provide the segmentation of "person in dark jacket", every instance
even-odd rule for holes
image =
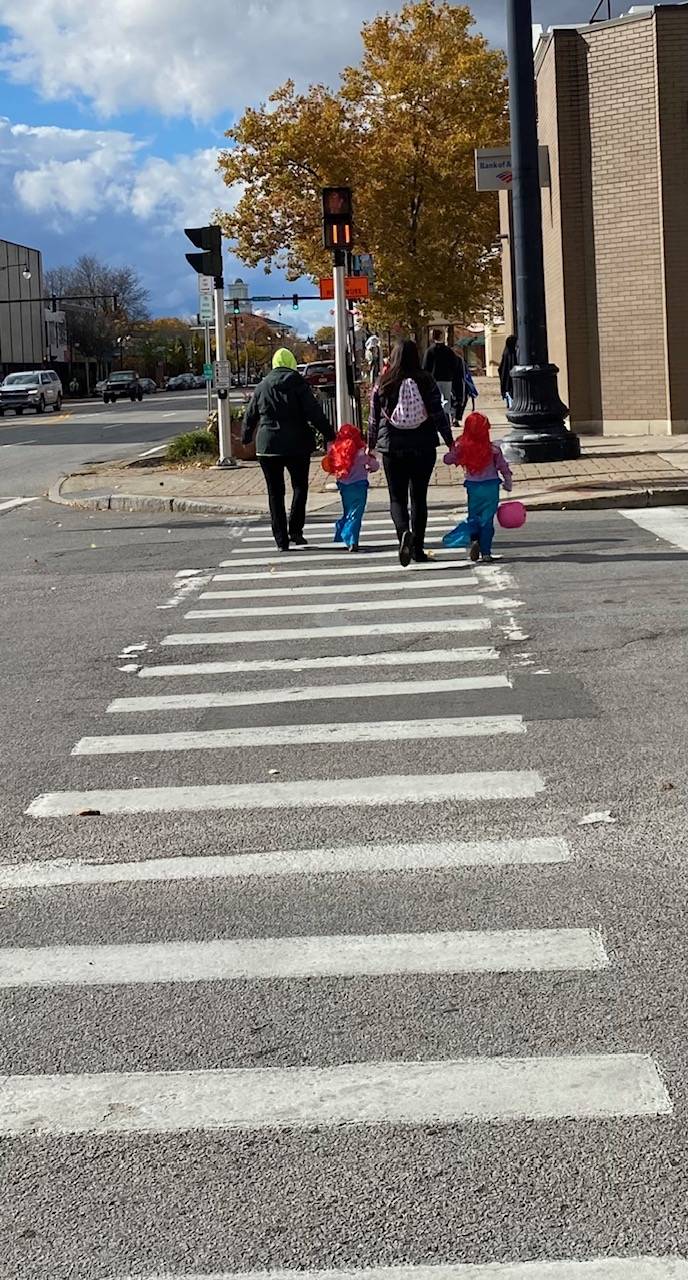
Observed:
[[[291,543],[300,546],[307,545],[303,534],[307,504],[310,458],[315,446],[313,427],[321,432],[326,442],[334,439],[334,430],[308,384],[298,371],[296,357],[286,347],[275,351],[271,370],[257,386],[245,413],[242,435],[243,444],[248,444],[255,435],[256,453],[266,481],[273,534],[279,551],[288,551]],[[285,469],[289,474],[294,493],[288,522],[285,507]]]
[[[438,386],[447,406],[447,413],[451,413],[452,392],[457,379],[459,362],[455,353],[442,339],[442,331],[433,329],[432,336],[432,341],[426,351],[423,363],[424,370],[431,374]]]
[[[511,407],[513,398],[512,375],[512,369],[517,363],[517,339],[515,335],[510,335],[506,340],[504,349],[498,369],[501,395],[509,408]]]
[[[452,433],[443,407],[441,393],[433,377],[422,369],[416,343],[407,339],[397,345],[372,395],[368,434],[368,450],[377,449],[381,454],[390,497],[390,510],[399,541],[399,558],[402,565],[407,566],[411,559],[422,563],[428,559],[424,549],[424,542],[427,523],[427,491],[435,464],[439,434],[450,449],[452,445]],[[415,384],[427,416],[414,428],[396,426],[392,420],[398,405],[402,388],[409,380]]]

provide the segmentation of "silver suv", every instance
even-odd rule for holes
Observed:
[[[52,370],[36,370],[38,371],[15,372],[7,375],[0,386],[0,417],[9,409],[13,409],[17,415],[22,415],[25,409],[32,409],[37,413],[43,413],[48,405],[57,413],[62,409],[63,389],[57,373]]]

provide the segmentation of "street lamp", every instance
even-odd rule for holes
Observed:
[[[27,264],[10,263],[2,266],[0,270],[5,271],[21,266],[23,278],[28,281],[32,278],[32,273]]]
[[[506,0],[513,206],[513,249],[515,268],[518,364],[512,370],[512,404],[506,415],[513,428],[503,440],[505,454],[514,462],[539,462],[575,459],[580,456],[580,439],[566,427],[567,408],[559,396],[557,381],[558,368],[549,361],[546,318],[536,94],[532,36],[532,0]]]

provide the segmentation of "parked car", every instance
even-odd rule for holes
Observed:
[[[166,391],[178,391],[195,389],[196,378],[194,374],[181,374],[173,377],[169,379],[166,385]]]
[[[195,389],[205,389],[206,385],[206,378],[202,375],[194,375],[194,383]]]
[[[335,362],[313,362],[305,365],[301,370],[304,377],[312,388],[331,387],[335,386]]]
[[[17,415],[22,415],[25,409],[32,409],[37,413],[43,413],[49,405],[58,413],[62,407],[63,395],[62,383],[54,370],[34,370],[36,371],[17,372],[7,375],[0,386],[0,417],[9,409],[13,409]]]
[[[120,370],[110,374],[103,389],[103,403],[115,403],[117,399],[128,397],[132,402],[143,400],[143,390],[137,374],[131,370]]]
[[[107,380],[107,378],[97,381],[94,388],[94,393],[96,396],[100,396],[103,394]]]
[[[144,377],[139,379],[139,382],[144,394],[152,394],[156,393],[158,389],[157,384],[153,379]]]

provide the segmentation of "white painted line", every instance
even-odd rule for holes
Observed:
[[[316,564],[334,560],[342,562],[345,558],[349,564],[358,563],[363,560],[393,559],[398,562],[398,550],[391,550],[369,551],[362,553],[357,557],[351,557],[343,544],[339,549],[331,551],[322,551],[303,549],[291,553],[299,564],[306,563],[311,567]],[[240,558],[220,561],[220,568],[231,568],[280,565],[285,563],[285,555],[277,552],[268,556],[257,554],[249,558]]]
[[[34,497],[23,497],[6,499],[0,500],[0,512],[11,510],[36,501],[38,500],[38,496]]]
[[[144,458],[166,452],[168,446],[166,442],[165,444],[153,447],[138,455],[138,458]],[[105,427],[105,429],[111,429],[113,428]],[[163,415],[167,417],[171,415]]]
[[[233,600],[263,598],[267,599],[290,598],[300,599],[304,597],[352,594],[358,595],[374,591],[376,596],[382,593],[407,593],[411,591],[433,591],[438,589],[438,583],[430,579],[414,575],[408,575],[403,579],[398,577],[391,581],[387,580],[380,582],[331,583],[313,586],[299,586],[234,589],[226,591],[209,591],[201,593],[199,599],[218,600],[222,599]],[[441,578],[441,588],[455,590],[469,589],[475,592],[477,584],[473,576],[463,573],[455,578],[445,577]]]
[[[180,633],[166,636],[161,642],[161,646],[203,646],[221,644],[237,645],[295,640],[324,639],[347,637],[444,634],[458,632],[488,631],[492,622],[488,619],[445,619],[436,621],[426,620],[415,622],[346,625],[289,629],[269,629],[222,632]]]
[[[310,567],[307,572],[310,577],[315,578],[339,576],[344,575],[352,576],[376,574],[398,574],[410,579],[416,574],[421,576],[430,571],[456,571],[461,567],[457,561],[443,561],[434,559],[426,563],[409,566],[406,570],[397,562],[371,564],[354,556],[347,556],[345,563],[333,568],[320,568]],[[254,581],[263,585],[269,582],[276,582],[289,578],[305,579],[306,573],[303,569],[279,569],[274,565],[267,569],[261,569],[260,573],[241,572],[214,574],[213,582],[244,581]],[[463,572],[471,576],[469,562],[464,563]],[[282,559],[279,565],[288,563]]]
[[[73,749],[71,755],[101,755],[217,749],[261,748],[279,746],[326,745],[335,747],[343,743],[397,742],[491,736],[526,733],[526,727],[520,715],[454,717],[411,720],[390,720],[378,722],[304,724],[175,732],[93,736],[80,739]]]
[[[530,798],[544,791],[545,785],[539,774],[529,771],[480,772],[440,775],[382,775],[365,778],[325,780],[307,779],[295,782],[235,785],[207,785],[46,793],[36,798],[25,811],[28,816],[44,817],[77,815],[86,810],[95,810],[101,814],[219,811],[250,809],[270,810],[295,807],[326,808],[348,805],[362,808],[479,800]]]
[[[566,841],[559,838],[531,838],[520,840],[364,845],[262,852],[250,854],[151,859],[135,862],[96,863],[71,859],[0,865],[0,890],[47,888],[60,886],[298,875],[327,874],[373,874],[381,872],[443,870],[477,866],[513,867],[524,865],[547,865],[571,862],[572,854]]]
[[[6,1076],[0,1088],[0,1133],[8,1135],[47,1135],[307,1128],[322,1125],[397,1125],[453,1124],[469,1120],[488,1122],[527,1119],[584,1119],[671,1114],[672,1105],[653,1059],[640,1053],[539,1058],[483,1058],[419,1062],[387,1061],[314,1067],[205,1070],[154,1072]]]
[[[119,1277],[119,1280],[688,1280],[688,1260],[678,1257],[606,1257],[584,1260],[569,1259],[477,1264],[446,1264],[379,1266],[358,1269],[294,1270],[244,1271],[239,1273],[217,1272],[211,1274],[169,1272]]]
[[[506,675],[459,677],[438,680],[378,681],[365,683],[256,690],[118,698],[107,706],[108,713],[126,712],[149,712],[169,710],[185,710],[205,708],[265,705],[319,701],[431,695],[489,688],[511,688],[511,682]]]
[[[438,596],[396,600],[332,601],[316,604],[298,604],[232,608],[200,609],[187,612],[184,617],[190,619],[246,618],[330,615],[334,612],[379,612],[402,611],[448,607],[478,607],[484,604],[483,595],[447,596]]]
[[[350,669],[352,660],[350,656],[285,659],[264,659],[228,661],[213,661],[183,664],[165,664],[142,667],[138,674],[144,678],[162,677],[209,676],[220,674],[248,674],[267,671],[282,672],[297,672],[313,670]],[[375,653],[374,660],[376,667],[443,665],[459,662],[481,662],[498,660],[500,652],[490,647],[465,648]]]
[[[682,507],[668,507],[637,510],[621,510],[619,514],[632,521],[642,528],[654,534],[658,538],[671,544],[680,550],[688,551],[688,511]]]
[[[204,574],[206,571],[202,569],[183,569],[185,570],[180,570],[175,574],[175,578],[194,578],[195,576]]]
[[[224,939],[114,945],[56,946],[0,949],[0,988],[187,983],[214,981],[424,974],[592,971],[609,967],[609,960],[600,936],[592,930],[558,928],[493,931],[478,931]]]
[[[329,535],[331,545],[340,545],[334,543],[334,527],[335,521],[334,516],[329,522],[315,523],[307,523],[303,530],[306,537],[325,537]],[[375,518],[365,515],[362,530],[363,535],[372,532],[379,530],[388,531],[390,535],[394,535],[394,527],[390,517]],[[248,542],[270,542],[274,540],[272,532],[264,527],[247,532],[242,540],[242,544]],[[435,517],[428,517],[427,528],[431,530],[450,529],[456,524],[456,518],[448,515],[446,519]]]

